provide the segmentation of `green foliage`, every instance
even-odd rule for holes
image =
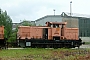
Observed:
[[[16,42],[16,34],[17,33],[13,32],[8,40],[8,42]]]
[[[32,26],[36,26],[36,24],[32,24]]]
[[[4,36],[5,38],[9,38],[10,34],[11,36],[12,26],[12,20],[9,15],[8,16],[6,10],[4,13],[0,8],[0,26],[4,26],[5,27],[4,32]]]
[[[42,26],[40,23],[38,26]]]
[[[26,26],[35,26],[37,25],[31,22],[32,21],[23,20],[21,23],[21,25]]]
[[[89,45],[90,43],[90,42],[85,42],[85,45]]]
[[[12,30],[10,37],[8,40],[8,42],[13,43],[11,42],[16,42],[17,35],[16,37],[18,29],[18,25],[15,30]]]
[[[24,20],[22,20],[24,21],[20,23],[24,26],[32,26],[31,22]]]

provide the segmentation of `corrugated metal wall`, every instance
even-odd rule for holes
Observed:
[[[51,15],[53,16],[49,16],[43,17],[43,18],[36,21],[36,26],[40,25],[45,26],[45,23],[48,22],[62,22],[62,18],[59,14],[59,16],[55,15],[57,16]]]
[[[82,37],[90,37],[90,18],[79,18],[79,36]]]

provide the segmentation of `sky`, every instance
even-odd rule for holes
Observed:
[[[24,20],[33,21],[37,20],[38,19],[47,15],[54,15],[54,11],[53,11],[55,8],[55,15],[59,15],[63,12],[70,12],[70,1],[72,1],[71,5],[72,9],[72,13],[74,13],[85,14],[90,15],[90,7],[89,9],[90,5],[90,0],[85,1],[87,0],[0,0],[0,7],[4,12],[6,10],[8,14],[11,18],[13,23],[18,23]]]

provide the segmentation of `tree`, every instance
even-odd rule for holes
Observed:
[[[31,22],[29,21],[24,20],[20,23],[24,26],[32,26]]]
[[[6,10],[4,13],[0,8],[0,26],[4,26],[5,30],[4,28],[4,36],[5,38],[9,38],[12,30],[12,20],[9,15],[8,16]]]
[[[42,26],[40,23],[38,26]]]

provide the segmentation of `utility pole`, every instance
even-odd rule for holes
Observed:
[[[72,2],[71,0],[70,5],[70,17],[72,14],[72,5],[71,7]]]
[[[55,9],[53,9],[54,13],[54,17],[55,15]]]
[[[71,7],[72,1],[70,1],[70,27],[73,27],[71,26],[72,24],[72,18],[71,20],[72,16],[72,5]]]

